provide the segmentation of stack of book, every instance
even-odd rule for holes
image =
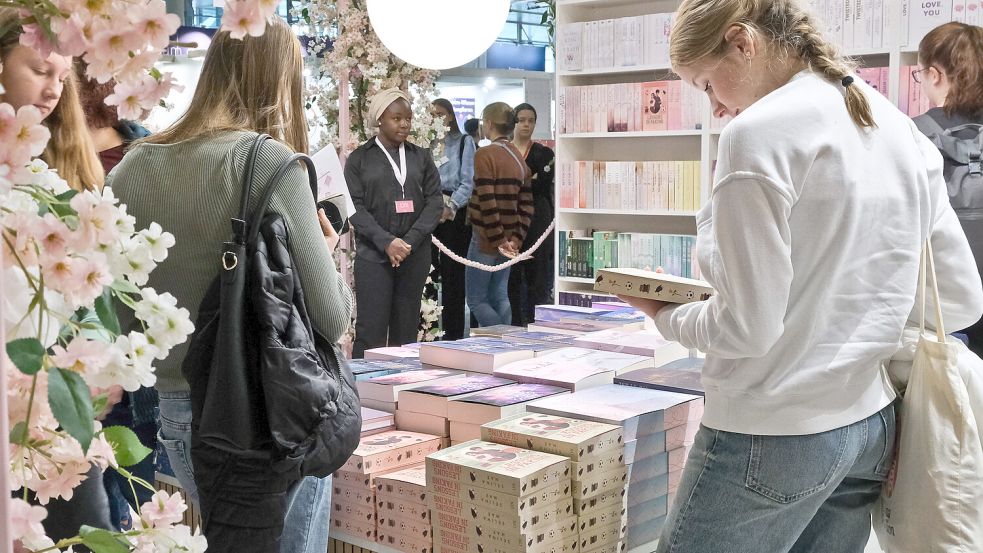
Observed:
[[[641,369],[624,373],[615,377],[614,384],[703,396],[706,394],[701,381],[701,370],[704,362],[703,358],[687,357],[652,368]]]
[[[366,380],[380,376],[416,370],[423,368],[417,359],[405,358],[398,360],[390,359],[386,360],[380,359],[354,359],[349,361],[350,370],[351,369],[356,381]]]
[[[519,326],[507,325],[501,324],[503,325],[495,325],[471,328],[469,333],[473,337],[489,337],[500,338],[505,335],[511,333],[525,330],[524,327]]]
[[[578,347],[643,356],[654,359],[654,365],[660,365],[684,358],[689,357],[689,350],[677,342],[667,340],[655,329],[632,330],[612,329],[583,335],[574,339],[573,345]]]
[[[561,305],[545,304],[535,306],[535,314],[534,318],[536,322],[554,321],[558,321],[572,317],[591,315],[603,315],[611,312],[612,310],[589,307],[585,307],[566,305]]]
[[[462,371],[438,368],[426,369],[411,370],[378,376],[364,380],[357,381],[356,385],[362,405],[385,412],[395,413],[398,393],[404,389],[438,383],[447,379],[462,375]]]
[[[557,347],[570,346],[574,345],[574,341],[577,337],[573,335],[561,334],[546,332],[522,330],[524,331],[507,334],[501,338],[505,341],[516,344],[543,344]]]
[[[385,473],[375,478],[375,497],[377,513],[377,542],[385,545],[390,548],[407,553],[431,553],[433,545],[433,531],[427,497],[425,461],[403,469]]]
[[[425,434],[396,430],[361,438],[358,446],[342,468],[334,473],[332,481],[333,485],[331,527],[347,534],[374,541],[377,535],[377,525],[374,478],[381,473],[419,463],[428,455],[439,450],[441,443],[440,437]]]
[[[468,396],[470,394],[516,383],[516,381],[487,375],[461,376],[443,380],[439,383],[406,389],[399,392],[395,418],[396,425],[399,429],[426,433],[450,439],[450,429],[447,416],[448,404],[450,400]]]
[[[361,407],[361,418],[362,422],[361,433],[361,437],[365,437],[384,432],[396,429],[394,414],[365,407]]]
[[[557,349],[546,355],[531,359],[508,364],[495,371],[494,375],[526,383],[548,384],[561,387],[574,391],[605,384],[611,384],[615,376],[621,372],[650,367],[654,364],[653,358],[629,354],[571,347]]]
[[[601,551],[621,551],[625,546],[624,538],[627,528],[627,468],[624,461],[623,428],[613,425],[550,415],[527,413],[482,425],[482,440],[565,456],[571,460],[573,504],[578,524],[579,552],[586,553]]]
[[[420,360],[426,364],[481,373],[491,374],[496,368],[511,362],[534,357],[537,349],[549,349],[547,348],[537,348],[532,345],[522,347],[491,337],[475,337],[454,341],[446,341],[426,343],[421,347]]]
[[[451,399],[447,404],[447,417],[449,422],[451,445],[470,440],[480,438],[480,425],[524,411],[527,403],[554,395],[569,393],[569,390],[556,386],[537,384],[513,384],[513,385],[498,387],[470,394],[464,397]]]
[[[419,358],[419,344],[411,344],[411,345],[395,347],[383,347],[364,350],[364,359],[369,360],[393,360],[397,361],[402,360],[415,359]]]
[[[427,487],[434,529],[434,553],[562,553],[578,551],[578,528],[571,497],[571,465],[566,457],[478,440],[472,440],[427,456]]]
[[[623,430],[624,460],[627,466],[627,547],[631,549],[648,544],[658,538],[681,477],[683,467],[703,414],[703,398],[699,396],[614,385],[608,385],[589,389],[565,396],[543,399],[528,405],[528,411],[561,417],[576,418],[620,426]]]

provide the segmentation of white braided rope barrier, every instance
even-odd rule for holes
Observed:
[[[496,272],[510,267],[516,264],[531,258],[533,253],[540,247],[545,240],[555,228],[555,218],[549,225],[530,249],[507,261],[508,262],[493,266],[480,263],[463,258],[448,248],[434,236],[432,236],[432,243],[437,246],[439,250],[452,259],[457,262],[473,268],[488,272]]]

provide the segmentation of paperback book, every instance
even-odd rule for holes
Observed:
[[[706,395],[701,380],[701,374],[699,370],[681,370],[662,366],[635,370],[616,376],[614,380],[615,384],[702,396]]]
[[[504,342],[498,339],[486,337],[476,337],[456,341],[438,342],[427,343],[421,346],[420,355],[421,362],[442,367],[455,368],[469,371],[489,374],[496,368],[508,363],[534,357],[535,351]]]
[[[508,378],[522,383],[550,385],[565,388],[572,391],[580,390],[604,384],[612,384],[615,375],[615,371],[586,363],[546,357],[541,357],[508,364],[496,370],[494,374],[503,378]]]
[[[358,446],[342,468],[347,471],[368,474],[410,465],[420,462],[428,455],[437,451],[440,447],[441,441],[439,436],[397,430],[375,435],[362,439]]]
[[[572,490],[571,481],[567,479],[544,487],[539,487],[535,490],[518,497],[509,493],[491,490],[457,480],[435,479],[432,487],[428,487],[428,493],[457,498],[483,508],[501,512],[510,512],[515,510],[519,512],[532,511],[541,511],[556,503],[569,503],[572,498]]]
[[[569,390],[555,386],[536,384],[514,384],[512,385],[499,387],[472,394],[462,398],[453,399],[448,402],[447,410],[448,420],[478,425],[526,410],[526,405],[531,402],[556,395],[569,393]]]
[[[679,277],[664,273],[626,268],[624,269],[605,269],[598,271],[594,285],[594,290],[620,295],[651,299],[673,303],[687,303],[708,300],[714,293],[714,289],[704,281]]]
[[[473,376],[461,376],[456,378],[444,380],[436,384],[422,386],[402,391],[398,394],[399,410],[403,410],[429,414],[443,417],[447,417],[447,406],[449,401],[473,393],[508,385],[515,384],[516,381],[489,375],[477,375]]]
[[[570,461],[565,457],[487,442],[474,440],[433,453],[426,457],[428,487],[442,481],[455,481],[517,496],[522,496],[570,478]]]
[[[607,454],[614,454],[616,458],[621,455],[623,448],[623,431],[621,427],[591,421],[533,413],[525,413],[484,424],[482,430],[482,440],[564,456],[575,462],[584,462],[589,460],[606,458]]]
[[[413,387],[438,383],[448,379],[462,375],[461,371],[446,369],[420,369],[381,376],[358,382],[356,384],[360,399],[376,400],[382,402],[396,402],[399,391]]]
[[[689,350],[677,342],[668,341],[655,329],[630,330],[612,329],[586,334],[575,339],[572,345],[578,347],[643,356],[652,359],[655,365],[661,365],[689,356]]]

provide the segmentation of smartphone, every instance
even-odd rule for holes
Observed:
[[[317,209],[323,209],[330,223],[336,232],[340,235],[347,233],[350,227],[345,207],[345,197],[340,193],[317,202]]]

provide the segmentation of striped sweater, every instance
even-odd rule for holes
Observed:
[[[498,247],[510,238],[516,237],[521,243],[526,237],[534,210],[531,182],[531,173],[523,162],[521,153],[506,139],[502,139],[480,149],[475,153],[474,188],[469,205],[469,220],[478,234],[480,250],[486,253],[495,253]]]

